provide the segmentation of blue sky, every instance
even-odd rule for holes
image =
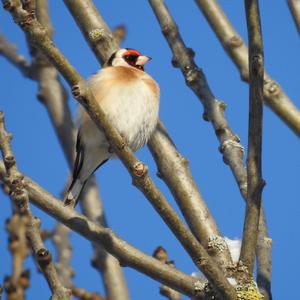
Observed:
[[[123,23],[129,30],[123,45],[137,49],[153,58],[146,70],[159,82],[161,89],[161,103],[160,116],[181,153],[189,159],[192,173],[203,195],[223,234],[231,238],[240,238],[242,234],[244,204],[229,168],[223,163],[218,148],[218,142],[210,124],[202,120],[202,105],[191,91],[186,87],[181,72],[171,66],[171,52],[161,33],[155,17],[147,1],[112,1],[95,1],[105,20],[112,28]],[[300,152],[299,139],[266,107],[264,113],[263,176],[267,183],[263,195],[269,229],[273,242],[273,299],[293,299],[294,293],[290,287],[298,284],[299,261],[290,253],[299,247],[299,182]],[[0,57],[0,84],[1,88],[0,109],[5,112],[7,129],[14,134],[13,146],[19,169],[58,197],[63,188],[68,174],[68,168],[44,107],[36,100],[37,84],[23,77],[16,69]],[[97,174],[108,222],[117,234],[146,253],[151,254],[158,245],[163,245],[180,270],[190,274],[195,268],[183,249],[140,192],[131,185],[131,178],[119,161],[115,160],[104,165]],[[197,64],[203,68],[214,94],[227,104],[226,116],[232,128],[240,136],[242,145],[247,146],[248,105],[248,86],[240,80],[238,71],[224,52],[217,39],[193,1],[165,1],[178,24],[185,43],[195,51]],[[277,80],[296,105],[300,108],[299,71],[299,38],[285,1],[272,1],[272,10],[268,1],[261,1],[261,9],[266,69],[273,78]],[[51,15],[55,30],[54,38],[57,45],[82,75],[87,78],[100,67],[62,1],[50,1]],[[72,265],[75,271],[74,283],[79,287],[83,287],[90,291],[104,291],[97,272],[89,267],[92,251],[89,242],[76,234],[72,234],[73,252]],[[124,268],[132,300],[162,299],[158,291],[158,283],[131,269]],[[7,250],[7,238],[4,228],[4,220],[10,216],[10,201],[0,191],[0,219],[2,223],[0,234],[0,255],[1,259],[0,281],[11,272],[11,259]],[[23,34],[12,21],[10,15],[0,8],[0,31],[18,46],[19,52],[29,57]],[[243,1],[229,1],[221,0],[221,4],[234,26],[245,40],[247,39]],[[42,276],[37,271],[29,258],[25,264],[32,269],[31,287],[28,291],[28,299],[49,299],[50,292]],[[175,203],[163,182],[156,177],[156,168],[146,147],[136,154],[149,165],[151,175],[178,212]],[[56,222],[34,207],[34,213],[42,219],[42,228],[51,229]],[[76,103],[70,98],[69,103],[75,117]],[[48,243],[48,247],[52,250],[52,245]]]

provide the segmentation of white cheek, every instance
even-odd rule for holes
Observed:
[[[123,60],[125,59],[117,57],[113,60],[112,65],[115,66],[128,66],[128,64]]]

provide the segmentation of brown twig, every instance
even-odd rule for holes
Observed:
[[[52,239],[54,246],[55,244],[57,258],[55,266],[60,280],[64,286],[70,288],[72,285],[72,279],[74,275],[74,272],[71,266],[72,249],[69,238],[70,229],[61,223],[57,223],[54,230],[52,234]]]
[[[92,293],[85,290],[85,289],[74,287],[72,287],[72,295],[81,300],[104,300],[106,299],[100,296],[100,295],[96,293]]]
[[[120,25],[116,27],[113,31],[113,35],[115,40],[118,45],[120,45],[123,41],[125,38],[127,34],[127,30],[125,26],[124,25]]]
[[[112,148],[132,176],[133,182],[136,187],[141,190],[153,206],[181,243],[196,265],[202,271],[213,286],[226,299],[236,299],[236,294],[233,288],[228,282],[216,263],[211,258],[203,247],[187,229],[148,174],[146,165],[139,161],[128,146],[124,142],[122,138],[115,128],[112,127],[104,112],[99,106],[91,92],[80,75],[54,45],[44,29],[33,16],[23,9],[20,0],[3,0],[4,6],[10,12],[14,19],[24,31],[30,39],[56,67],[72,88],[74,97],[81,103],[97,126],[103,131]]]
[[[299,34],[300,34],[300,1],[298,0],[288,0],[288,5],[290,9],[292,15],[296,26]]]
[[[169,262],[167,251],[162,247],[160,246],[156,248],[152,256],[161,262],[175,268],[175,266],[174,262],[170,261]],[[164,296],[170,300],[180,300],[182,299],[181,294],[165,285],[161,285],[160,288],[160,294]]]
[[[210,255],[216,259],[220,266],[226,270],[226,268],[232,266],[232,260],[226,244],[196,184],[190,172],[188,161],[178,151],[162,123],[160,121],[148,144],[150,150],[158,166],[158,174],[166,183],[170,189],[173,195],[192,231],[195,236],[207,250]]]
[[[31,71],[30,64],[26,59],[25,57],[17,53],[16,47],[12,44],[7,41],[3,34],[0,34],[0,55],[1,55],[18,68],[25,77],[27,77],[31,78]]]
[[[4,37],[3,35],[0,35],[0,54],[5,57],[22,72],[24,76],[36,81],[39,83],[39,91],[37,97],[43,103],[47,109],[50,119],[51,120],[63,149],[67,160],[73,166],[75,141],[75,133],[70,111],[67,105],[67,94],[63,86],[59,80],[57,71],[47,60],[42,54],[30,46],[33,57],[33,61],[32,65],[21,55],[18,54],[14,45],[9,43]],[[52,33],[51,24],[47,23],[48,19],[44,20],[40,20],[47,25],[49,33]],[[43,8],[40,17],[45,17],[45,12]],[[40,3],[45,0],[38,0],[38,7],[40,7]]]
[[[46,213],[89,240],[95,242],[106,249],[110,253],[116,257],[123,265],[131,267],[149,276],[154,279],[175,289],[184,294],[192,296],[198,295],[204,297],[205,295],[204,291],[199,290],[199,282],[197,279],[187,275],[175,269],[165,265],[159,262],[155,259],[143,253],[115,235],[111,229],[106,228],[91,221],[87,218],[72,209],[63,206],[61,202],[50,194],[29,178],[24,176],[24,183],[28,192],[30,201]],[[0,181],[4,182],[6,173],[3,161],[0,160]]]
[[[239,70],[242,79],[249,82],[248,55],[248,50],[243,41],[239,35],[230,23],[216,0],[195,0],[201,10],[212,28],[216,34],[224,49],[236,65]],[[277,82],[274,80],[265,72],[264,79],[264,101],[281,119],[284,122],[300,137],[300,111],[292,102]]]
[[[226,245],[224,241],[220,236],[220,232],[203,199],[190,173],[188,165],[184,162],[185,160],[178,151],[161,122],[149,141],[148,146],[156,161],[161,178],[167,183],[183,213],[186,220],[194,235],[204,246],[212,256],[216,258],[222,267],[231,265],[231,259]],[[102,27],[108,32],[109,28],[97,11],[90,0],[78,1],[74,1],[64,0],[65,3],[84,34],[100,63],[107,60],[111,54],[107,51],[107,47],[100,47],[101,43],[94,41],[88,33]],[[110,49],[117,50],[114,42],[109,39],[105,43],[111,43]],[[82,8],[88,6],[90,7],[83,16],[81,14]],[[219,247],[214,247],[210,241],[218,241]],[[111,36],[110,30],[106,35]],[[177,172],[172,171],[176,168]],[[91,26],[93,23],[95,27]]]
[[[7,182],[10,188],[10,193],[13,200],[20,213],[26,216],[27,220],[25,227],[26,234],[33,251],[35,259],[43,273],[53,294],[52,299],[60,299],[65,300],[70,299],[70,291],[63,287],[59,280],[53,262],[52,264],[51,253],[46,249],[42,240],[39,228],[40,226],[40,220],[34,217],[31,212],[29,205],[29,197],[23,179],[23,177],[19,172],[16,165],[16,161],[10,145],[11,135],[8,134],[4,126],[4,117],[2,112],[0,112],[0,147],[5,165],[7,177]]]
[[[26,236],[27,227],[30,221],[30,217],[25,213],[24,206],[24,202],[27,196],[27,192],[22,185],[22,178],[17,169],[15,159],[11,150],[10,143],[12,136],[6,132],[4,125],[4,116],[2,112],[0,112],[0,151],[1,151],[5,167],[4,173],[5,179],[5,183],[9,189],[10,196],[13,201],[13,215],[7,222],[7,230],[9,234],[9,248],[12,254],[13,260],[13,269],[12,276],[4,278],[4,286],[8,299],[12,300],[14,299],[21,300],[25,298],[25,290],[29,285],[29,278],[30,273],[27,271],[23,271],[23,266],[25,258],[29,255],[29,249]]]
[[[264,300],[272,300],[271,284],[272,264],[271,257],[272,259],[272,239],[268,237],[268,232],[265,231],[266,227],[262,225],[260,221],[259,228],[259,234],[257,244],[257,277],[256,281],[261,293],[264,297]],[[261,221],[264,218],[260,218]]]
[[[261,209],[261,196],[264,183],[262,176],[261,162],[262,140],[263,97],[263,84],[264,72],[262,39],[258,0],[245,0],[245,6],[247,21],[249,48],[249,76],[250,80],[249,105],[249,125],[248,148],[247,168],[248,188],[245,219],[240,259],[240,265],[245,265],[248,270],[251,279],[254,267],[255,253],[257,243],[260,211]]]
[[[70,299],[70,290],[63,286],[58,275],[53,262],[52,261],[52,256],[50,252],[46,248],[42,240],[39,229],[40,225],[40,220],[32,216],[28,208],[28,213],[30,216],[30,223],[27,232],[28,237],[36,260],[45,277],[52,292],[52,300]]]
[[[56,69],[33,43],[27,39],[28,44],[31,49],[32,59],[32,70],[38,83],[39,89],[37,97],[44,105],[48,112],[49,117],[51,121],[63,150],[69,165],[73,165],[75,150],[74,152],[75,142],[75,129],[73,123],[71,114],[67,103],[68,97],[67,93],[60,80]],[[53,28],[48,13],[48,1],[44,0],[36,0],[36,11],[37,19],[47,31],[50,38],[52,38]]]
[[[92,260],[91,259],[92,266],[98,270],[103,279],[107,299],[116,300],[126,300],[130,299],[129,293],[125,282],[123,273],[118,260],[106,251],[105,248],[97,243],[93,243],[94,253]],[[105,227],[108,227],[103,210],[101,201],[97,201],[99,198],[99,191],[97,187],[95,177],[92,177],[87,183],[82,193],[82,199],[80,203],[83,214],[89,219],[94,222],[100,224]]]
[[[30,274],[29,270],[24,270],[23,267],[25,259],[29,254],[29,250],[28,243],[26,237],[26,231],[28,223],[28,216],[21,213],[15,208],[12,217],[7,220],[6,226],[8,233],[9,237],[8,239],[9,243],[8,247],[12,255],[13,268],[11,276],[6,276],[4,280],[4,287],[8,300],[23,300],[25,296],[25,290],[29,287],[30,283]]]

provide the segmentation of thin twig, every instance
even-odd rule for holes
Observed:
[[[61,223],[57,223],[54,230],[52,234],[52,241],[55,246],[56,250],[56,267],[58,275],[61,281],[64,286],[70,288],[72,285],[72,279],[74,275],[74,272],[71,266],[72,249],[69,238],[70,229]]]
[[[13,155],[10,143],[12,136],[6,132],[4,125],[4,116],[2,112],[0,112],[0,151],[2,155],[5,167],[4,174],[6,187],[8,187],[10,196],[13,201],[13,216],[8,221],[6,227],[10,237],[9,240],[9,248],[12,254],[13,260],[13,269],[12,276],[5,278],[4,285],[8,299],[11,300],[15,299],[18,300],[23,300],[25,297],[25,290],[29,285],[30,271],[23,271],[23,266],[25,258],[29,255],[29,250],[28,243],[26,237],[27,227],[30,221],[30,216],[27,215],[21,205],[27,196],[28,199],[27,193],[23,186],[19,183],[22,183],[22,177],[17,170],[15,158]]]
[[[153,134],[148,144],[150,150],[157,164],[159,174],[169,187],[182,211],[185,218],[194,235],[204,246],[214,258],[216,258],[222,267],[231,266],[231,259],[226,245],[214,220],[209,211],[205,202],[202,197],[190,172],[188,165],[183,161],[186,161],[178,151],[163,125],[160,121],[157,129]],[[118,50],[115,47],[116,43],[110,39],[106,39],[106,35],[110,37],[111,33],[107,25],[90,0],[80,0],[76,1],[64,0],[65,3],[84,34],[100,63],[108,59],[112,53],[107,52],[107,47],[101,47],[101,41],[95,41],[89,33],[95,31],[99,28],[106,28],[107,34],[101,38],[106,44],[110,43],[110,49]],[[84,17],[81,13],[82,8],[89,6],[85,11]],[[218,245],[210,243],[212,241],[218,241]],[[177,172],[172,171],[176,168]]]
[[[72,287],[72,295],[81,300],[106,300],[106,299],[102,297],[98,294],[97,293],[93,293],[89,292],[84,289],[75,287]]]
[[[175,269],[165,265],[153,258],[143,253],[115,235],[111,229],[106,228],[91,221],[87,218],[74,210],[64,206],[61,201],[53,196],[28,177],[24,176],[24,183],[28,192],[30,201],[46,213],[70,228],[90,241],[94,242],[105,248],[107,251],[113,255],[125,266],[131,267],[147,275],[156,280],[173,288],[182,293],[190,296],[194,296],[198,293],[198,295],[204,297],[206,293],[198,288],[201,282],[195,278],[187,275]],[[6,173],[3,161],[0,160],[0,181],[4,182]]]
[[[0,146],[6,170],[7,178],[7,183],[11,190],[10,194],[16,206],[23,214],[27,216],[28,223],[26,225],[26,231],[29,242],[32,248],[35,259],[43,273],[53,294],[52,298],[66,300],[70,299],[70,291],[63,287],[58,278],[57,273],[51,258],[51,253],[46,249],[42,240],[39,228],[40,226],[40,220],[34,217],[31,212],[29,205],[29,198],[28,193],[24,184],[23,177],[19,172],[16,165],[16,161],[10,145],[11,136],[6,131],[4,125],[4,117],[2,112],[0,112]]]
[[[32,54],[33,56],[33,63],[32,65],[21,55],[16,52],[16,47],[5,39],[3,35],[0,35],[0,54],[6,58],[22,72],[24,76],[39,82],[39,92],[37,96],[40,101],[44,104],[48,111],[50,119],[51,120],[63,149],[67,160],[73,166],[74,149],[75,145],[75,138],[74,127],[72,121],[71,114],[67,105],[67,94],[64,88],[58,78],[57,70],[47,61],[48,60],[35,50]],[[50,33],[53,30],[47,29]]]
[[[6,227],[8,234],[8,248],[11,253],[13,266],[11,276],[6,276],[4,280],[4,287],[8,300],[23,300],[25,296],[25,291],[30,285],[30,274],[29,270],[24,270],[24,263],[26,258],[29,254],[30,250],[26,237],[26,233],[28,222],[28,216],[21,213],[14,207],[13,215],[6,221]],[[8,184],[7,187],[9,189]]]
[[[243,41],[231,24],[218,4],[217,0],[195,0],[201,10],[212,28],[216,34],[224,49],[236,65],[239,70],[242,79],[249,82],[248,57],[248,50]],[[284,122],[300,137],[300,111],[293,103],[285,93],[278,83],[274,80],[265,72],[264,79],[264,101],[281,119]]]
[[[67,288],[62,285],[54,264],[52,260],[52,256],[48,249],[46,249],[41,237],[39,228],[40,226],[40,220],[32,216],[28,205],[27,212],[30,216],[30,222],[29,227],[27,233],[35,258],[47,281],[50,288],[53,294],[51,298],[52,300],[56,299],[57,300],[64,299],[68,300],[71,299],[71,291]]]
[[[226,299],[236,299],[236,294],[234,289],[229,283],[214,260],[208,254],[201,244],[199,243],[182,222],[174,210],[152,180],[148,174],[147,166],[137,159],[129,147],[124,142],[122,138],[115,128],[113,128],[102,109],[97,102],[81,76],[54,45],[44,29],[33,16],[23,9],[20,0],[3,0],[5,9],[9,10],[14,19],[24,31],[30,39],[56,67],[71,87],[75,98],[81,103],[97,126],[103,131],[112,148],[132,176],[133,183],[137,188],[141,190],[153,206],[181,243],[196,265],[202,271],[213,286]]]
[[[248,147],[247,168],[248,188],[245,219],[240,259],[240,265],[245,265],[247,269],[251,278],[254,268],[255,252],[257,244],[259,221],[261,206],[261,196],[264,183],[262,176],[261,160],[262,142],[262,129],[263,107],[263,84],[264,72],[262,39],[258,0],[245,0],[245,6],[247,21],[249,48],[249,76],[250,80],[249,105],[249,126]]]
[[[127,34],[127,30],[125,26],[124,25],[120,25],[115,28],[114,27],[113,34],[114,38],[117,44],[120,45],[123,41],[125,38]]]
[[[104,285],[106,292],[106,296],[108,300],[129,300],[130,298],[129,293],[119,261],[105,250],[105,248],[98,243],[92,243],[94,250],[94,254],[91,261],[92,266],[98,270],[103,279]],[[105,227],[108,227],[104,213],[101,201],[98,200],[100,196],[99,193],[96,182],[95,177],[91,177],[87,183],[82,193],[82,198],[80,202],[81,208],[83,213],[87,218],[96,223],[100,224]]]
[[[262,226],[261,222],[260,222],[259,227],[259,234],[257,244],[257,284],[259,288],[261,293],[264,297],[264,300],[272,300],[271,284],[272,264],[271,260],[272,256],[272,239],[268,237],[268,232],[265,232],[266,227]],[[260,221],[262,220],[264,218],[260,218]]]
[[[18,68],[25,77],[27,77],[31,78],[31,71],[30,64],[26,59],[25,57],[17,53],[17,50],[15,46],[7,41],[3,34],[0,34],[0,55],[1,55]]]
[[[158,166],[158,176],[164,180],[170,189],[173,195],[192,231],[195,236],[207,250],[209,254],[213,257],[226,272],[226,268],[232,267],[232,260],[227,246],[197,186],[190,172],[188,161],[178,151],[162,123],[160,121],[148,144],[150,150]]]
[[[75,129],[73,123],[71,114],[67,103],[68,97],[67,93],[60,80],[56,69],[33,43],[32,43],[27,39],[28,44],[31,49],[32,59],[32,72],[34,72],[34,78],[37,80],[39,88],[38,94],[38,98],[44,105],[48,112],[49,117],[51,121],[63,150],[67,161],[72,167],[75,153],[74,149],[75,145]],[[36,11],[37,19],[47,31],[50,38],[52,38],[53,29],[48,12],[48,1],[44,0],[36,0]]]
[[[169,261],[167,251],[162,247],[160,246],[156,248],[153,254],[153,257],[163,263],[173,267],[175,268],[175,265],[173,261]],[[160,288],[160,294],[164,296],[170,300],[182,300],[181,294],[165,285],[161,285]]]
[[[288,4],[292,15],[296,26],[299,34],[300,34],[300,1],[298,0],[288,0]]]

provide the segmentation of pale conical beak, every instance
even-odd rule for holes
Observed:
[[[152,58],[148,56],[140,55],[142,56],[139,56],[136,62],[136,65],[140,66],[144,66],[147,62],[151,60]]]

